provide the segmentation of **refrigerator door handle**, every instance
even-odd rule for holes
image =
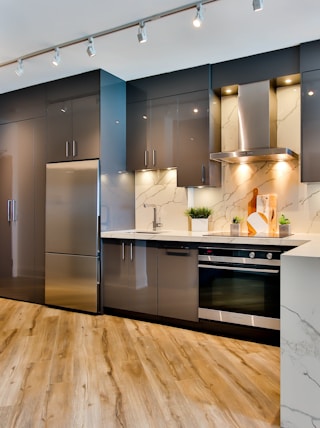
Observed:
[[[67,159],[69,156],[69,141],[66,141],[65,144],[65,155]]]
[[[97,285],[99,286],[101,282],[101,276],[100,263],[100,259],[98,256],[97,261]]]

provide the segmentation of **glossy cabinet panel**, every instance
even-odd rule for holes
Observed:
[[[164,169],[170,167],[174,167],[173,153],[175,133],[175,128],[177,124],[178,110],[178,100],[176,96],[150,100],[141,101],[127,105],[127,170],[155,169]]]
[[[209,158],[210,151],[213,151],[212,130],[214,125],[211,121],[210,93],[207,91],[200,91],[189,94],[183,94],[178,97],[178,119],[176,129],[174,152],[175,165],[177,166],[177,182],[178,186],[202,186],[211,184],[210,168],[214,167],[218,167],[220,173],[220,165],[211,165]],[[214,183],[216,186],[220,185],[220,178]]]
[[[155,248],[146,241],[135,241],[109,240],[103,244],[103,271],[104,307],[157,315],[157,249]]]
[[[198,321],[198,250],[187,246],[174,247],[170,246],[159,248],[158,263],[158,315],[173,318],[192,321]]]
[[[212,101],[212,94],[210,90],[210,66],[196,68],[133,81],[127,84],[127,170],[162,169],[177,167],[178,186],[201,186],[206,185],[221,186],[220,172],[221,166],[209,161],[210,151],[220,151],[220,120],[217,124],[213,118],[216,111],[220,114],[217,107]]]
[[[45,122],[43,118],[15,122],[0,126],[0,167],[1,173],[0,221],[1,250],[0,275],[0,295],[4,297],[13,298],[39,303],[43,303],[44,299],[44,223],[45,201]]]
[[[100,111],[99,94],[85,97],[49,104],[47,108],[47,162],[54,162],[68,160],[79,160],[99,158],[100,152]]]
[[[165,317],[198,322],[198,249],[187,244],[162,243],[138,240],[105,239],[103,243],[103,271],[104,307],[109,308]]]
[[[320,172],[319,168],[320,162],[320,146],[319,142],[320,128],[320,70],[316,70],[302,73],[301,94],[301,139],[301,182],[320,182]]]

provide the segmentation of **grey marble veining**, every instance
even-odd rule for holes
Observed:
[[[320,428],[320,312],[319,308],[320,296],[320,286],[319,282],[320,268],[320,257],[296,257],[284,256],[282,260],[281,275],[281,428]]]

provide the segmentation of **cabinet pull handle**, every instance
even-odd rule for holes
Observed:
[[[152,163],[154,167],[156,164],[156,150],[153,149],[152,152]]]
[[[65,155],[67,159],[69,156],[69,143],[67,140],[65,143]]]
[[[202,165],[201,180],[202,183],[205,183],[205,165]]]
[[[15,222],[16,222],[16,200],[12,200],[12,221]]]
[[[147,167],[148,165],[148,152],[146,149],[144,152],[144,166]]]
[[[101,283],[101,272],[100,268],[101,270],[100,263],[100,258],[97,258],[96,275],[96,281],[97,285],[100,285]]]
[[[8,200],[7,203],[7,220],[10,224],[11,220],[12,212],[11,213],[12,209],[12,200]]]
[[[75,140],[73,140],[72,143],[72,155],[73,157],[77,156],[77,144]]]
[[[130,246],[130,261],[133,261],[133,245],[131,241]]]
[[[125,244],[126,243],[122,242],[122,261],[126,260],[125,259]]]

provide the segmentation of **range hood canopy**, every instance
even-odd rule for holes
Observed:
[[[231,163],[244,163],[264,161],[287,161],[297,159],[298,155],[289,148],[284,148],[276,147],[277,123],[277,107],[275,90],[270,81],[263,81],[243,85],[239,85],[238,92],[239,141],[239,148],[233,151],[210,153],[210,160],[215,161]]]

